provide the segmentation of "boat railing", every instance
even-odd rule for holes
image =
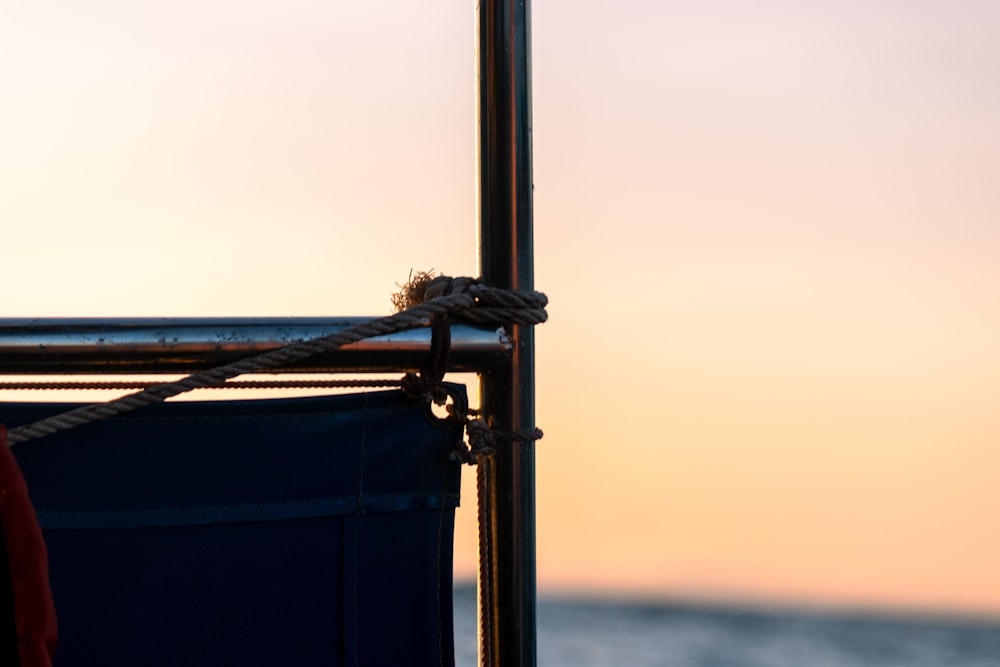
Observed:
[[[351,326],[365,318],[144,318],[50,319],[0,319],[0,375],[153,374],[197,371]],[[477,3],[478,159],[480,270],[482,282],[504,290],[533,290],[533,235],[531,115],[530,0],[483,0]],[[529,667],[536,664],[535,500],[534,442],[511,440],[480,465],[480,663],[489,667]],[[448,370],[481,373],[482,410],[497,431],[514,433],[534,427],[534,340],[532,326],[513,325],[504,331],[453,324]],[[383,372],[416,370],[423,364],[431,345],[431,330],[424,328],[370,339],[283,369],[289,372]]]

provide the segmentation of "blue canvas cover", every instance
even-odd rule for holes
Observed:
[[[462,436],[460,425],[437,421],[399,391],[312,398],[167,403],[15,446],[48,547],[51,584],[60,627],[55,666],[306,665],[453,665],[452,606],[452,542],[454,509],[458,506],[460,466],[448,456]],[[66,404],[0,404],[0,422],[11,427],[68,409]]]

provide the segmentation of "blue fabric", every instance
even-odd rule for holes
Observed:
[[[398,391],[332,397],[242,401],[177,402],[153,407],[16,446],[15,453],[27,481],[49,550],[51,583],[61,632],[55,667],[217,665],[453,665],[451,591],[453,515],[458,504],[460,466],[447,457],[462,436],[459,425],[439,423]],[[0,404],[0,422],[12,427],[66,409],[66,404]]]

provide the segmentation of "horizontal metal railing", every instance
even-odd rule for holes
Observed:
[[[270,318],[42,318],[0,318],[0,375],[144,374],[183,373],[207,369],[297,342],[335,333],[368,320],[363,317],[311,318]],[[425,363],[430,346],[430,328],[421,328],[364,340],[331,353],[318,355],[274,372],[392,372],[418,369]],[[496,367],[508,358],[512,343],[502,331],[459,324],[453,324],[448,368],[457,372],[483,372]]]

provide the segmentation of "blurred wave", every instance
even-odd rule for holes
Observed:
[[[561,599],[542,598],[538,607],[538,663],[545,667],[607,667],[623,665],[643,667],[1000,667],[1000,619],[988,619],[893,615],[864,612],[774,609],[763,607]],[[476,596],[474,586],[460,585],[455,592],[456,667],[476,667]]]

